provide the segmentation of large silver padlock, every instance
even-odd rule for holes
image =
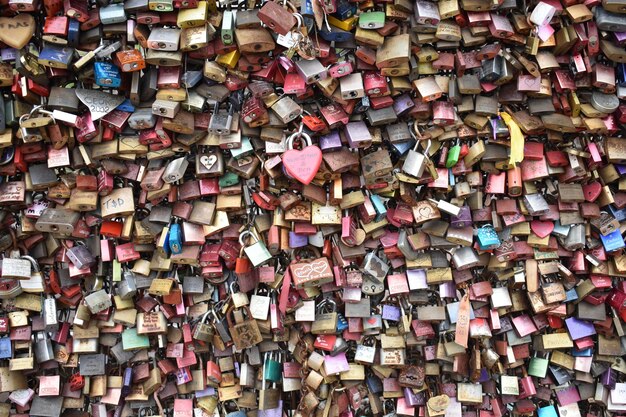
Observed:
[[[164,172],[162,177],[163,181],[170,184],[182,179],[189,164],[186,157],[180,157],[169,162]]]
[[[240,244],[241,244],[246,255],[255,268],[260,266],[269,261],[273,257],[270,253],[264,243],[258,240],[255,235],[248,231],[245,231],[240,234],[239,239]],[[255,240],[255,243],[247,246],[245,245],[244,240],[246,237],[250,237]]]
[[[475,251],[470,247],[462,247],[455,250],[452,256],[452,261],[457,270],[463,270],[471,268],[475,266],[479,263],[479,259]]]
[[[117,293],[122,300],[130,299],[134,297],[137,291],[137,287],[134,272],[126,270],[123,275],[123,280],[118,284],[117,289]]]
[[[44,299],[43,311],[43,315],[45,330],[47,332],[52,332],[58,330],[57,308],[56,301],[53,297],[49,296]]]
[[[66,254],[71,263],[78,269],[82,269],[90,267],[96,263],[96,260],[89,250],[84,244],[78,244],[70,248],[66,252]]]
[[[103,289],[94,292],[86,296],[84,300],[85,303],[92,314],[96,314],[112,306],[111,296]]]
[[[413,149],[409,150],[406,158],[404,162],[402,167],[402,171],[411,176],[418,178],[420,178],[422,175],[426,166],[426,156],[418,152],[417,151],[420,141],[415,138],[417,141]],[[429,139],[425,150],[425,154],[427,155],[429,151],[431,145],[431,141]]]
[[[8,278],[24,280],[28,280],[31,276],[32,266],[31,262],[27,259],[20,258],[19,251],[12,251],[10,257],[2,259],[2,278]]]
[[[288,123],[294,120],[302,114],[302,108],[292,99],[288,96],[284,96],[273,105],[272,105],[271,109],[276,113],[280,120],[284,123]]]
[[[320,61],[316,59],[308,60],[302,59],[296,62],[296,69],[299,74],[305,79],[306,84],[312,84],[319,81],[326,79],[328,76],[328,72],[326,68],[322,65]]]
[[[523,201],[530,215],[535,216],[540,216],[548,213],[549,209],[548,204],[545,199],[541,194],[536,193],[532,194],[525,195]]]
[[[208,131],[213,134],[220,135],[224,135],[230,132],[233,119],[233,108],[231,104],[229,107],[228,112],[220,112],[219,103],[216,103],[214,112],[211,117],[209,124]]]
[[[576,224],[572,225],[566,238],[562,240],[563,247],[567,250],[572,251],[583,249],[585,246],[586,239],[585,230],[585,224]]]
[[[34,350],[35,356],[37,363],[43,363],[48,361],[54,359],[54,352],[51,341],[48,337],[46,332],[39,332],[36,336],[36,340]]]
[[[387,263],[382,261],[374,252],[368,252],[365,257],[361,269],[363,272],[372,277],[377,281],[382,283],[387,275],[390,267]]]

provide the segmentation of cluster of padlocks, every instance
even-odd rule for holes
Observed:
[[[1,0],[0,13],[0,417],[147,417],[602,417],[626,415],[626,253],[626,138],[626,2],[622,0],[242,0]]]

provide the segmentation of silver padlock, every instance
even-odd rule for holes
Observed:
[[[382,283],[387,275],[390,268],[388,264],[382,260],[373,252],[366,253],[366,255],[360,269],[365,273],[373,278],[377,281]]]
[[[19,251],[12,251],[11,256],[3,259],[2,262],[2,278],[8,278],[24,280],[28,280],[31,278],[32,266],[31,262],[27,259],[22,259],[19,255]]]
[[[216,103],[214,112],[211,117],[208,128],[209,133],[220,135],[224,135],[230,133],[233,117],[233,106],[229,104],[229,108],[227,112],[220,112],[219,103]]]
[[[169,162],[166,168],[162,177],[165,182],[170,184],[182,179],[189,164],[186,157],[180,157]]]
[[[128,125],[131,129],[138,130],[149,129],[155,126],[156,121],[156,117],[152,110],[148,108],[137,108],[133,114],[128,118]]]
[[[130,270],[126,270],[123,274],[123,279],[117,286],[117,294],[124,300],[130,299],[134,297],[137,291],[137,287],[135,278],[135,274]]]
[[[84,301],[86,305],[92,314],[96,314],[107,309],[112,306],[111,296],[103,289],[94,292],[90,294],[85,297]]]
[[[397,247],[407,260],[413,260],[417,259],[419,255],[418,252],[411,247],[408,240],[408,232],[404,228],[399,231],[398,236]]]
[[[549,208],[548,204],[545,199],[541,194],[536,193],[532,194],[525,195],[523,201],[530,215],[535,216],[540,216],[545,214],[549,212]]]
[[[256,371],[250,364],[243,362],[240,367],[240,375],[239,382],[242,387],[246,387],[251,388],[255,387],[256,378]]]
[[[258,267],[269,261],[273,257],[270,253],[264,243],[258,240],[255,235],[248,231],[245,231],[240,234],[239,239],[240,244],[241,244],[246,255],[254,267]],[[244,240],[246,237],[250,237],[254,239],[256,243],[246,246]]]
[[[175,102],[164,100],[160,100],[158,99],[153,102],[152,107],[152,113],[158,116],[169,118],[174,118],[180,109],[180,102]]]
[[[103,7],[100,7],[99,10],[100,23],[104,25],[119,23],[125,22],[127,19],[125,14],[124,5],[123,3],[114,3]]]
[[[409,128],[406,123],[395,123],[386,126],[385,129],[390,142],[393,143],[403,143],[411,140],[412,136]]]
[[[296,62],[296,69],[299,74],[305,79],[306,84],[312,84],[319,81],[326,79],[328,77],[328,73],[327,68],[323,66],[319,60],[315,59],[311,60],[306,60],[302,59]]]
[[[96,262],[96,260],[87,247],[83,244],[77,244],[66,251],[66,254],[71,263],[79,269],[84,269],[84,268],[93,266]]]
[[[409,150],[406,158],[404,162],[402,167],[402,171],[408,175],[412,176],[416,178],[420,178],[423,174],[424,170],[426,166],[426,156],[423,154],[417,152],[417,148],[420,142],[417,141],[413,149]],[[429,139],[425,150],[425,154],[428,154],[431,145],[431,141]]]
[[[25,114],[20,117],[19,121],[20,131],[20,135],[24,143],[28,143],[42,141],[43,137],[41,133],[40,128],[36,127],[28,127],[26,122],[27,122],[29,118],[29,114]]]
[[[345,76],[339,79],[340,83],[340,89],[342,98],[347,100],[350,99],[354,99],[364,97],[364,90],[362,74],[360,72],[356,72]]]
[[[37,363],[43,363],[48,361],[54,359],[54,352],[51,341],[48,337],[46,332],[38,332],[36,335],[36,340],[34,350],[34,352]]]
[[[573,251],[583,249],[585,246],[586,237],[585,234],[585,224],[576,224],[572,225],[566,238],[562,242],[563,246],[566,250]]]
[[[153,50],[166,51],[179,51],[179,43],[181,30],[176,28],[153,27],[148,38],[148,48]]]
[[[392,105],[384,108],[378,109],[369,108],[366,112],[366,117],[370,123],[372,127],[394,123],[397,121],[397,115],[394,110]]]
[[[479,259],[475,251],[470,247],[460,247],[455,250],[452,256],[452,261],[457,270],[465,270],[471,268],[479,264]]]
[[[189,90],[186,100],[182,102],[182,106],[184,110],[194,113],[201,113],[207,100],[194,90]]]
[[[283,123],[288,123],[294,120],[302,114],[302,107],[299,105],[292,99],[288,96],[284,96],[271,106],[271,108],[276,114]]]
[[[42,315],[43,315],[45,330],[47,332],[52,332],[57,330],[58,328],[57,310],[56,301],[54,298],[48,295],[44,300],[43,311]]]

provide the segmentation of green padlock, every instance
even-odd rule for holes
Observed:
[[[219,178],[219,187],[222,188],[231,186],[237,184],[239,181],[239,176],[234,173],[230,172],[227,172]]]
[[[450,148],[450,149],[447,156],[446,163],[446,168],[451,168],[455,166],[458,162],[460,154],[461,148],[461,147],[457,142],[457,144]]]
[[[281,379],[281,363],[275,359],[274,360],[274,355],[278,355],[277,353],[271,352],[268,354],[266,354],[264,368],[264,379],[274,382],[279,382]]]
[[[537,355],[535,352],[535,356],[530,359],[528,370],[528,375],[533,376],[539,378],[545,378],[547,372],[549,361],[548,357],[544,358],[537,357]]]
[[[370,12],[362,13],[359,17],[358,24],[360,28],[365,29],[378,29],[384,27],[385,23],[385,12],[379,11],[381,12]]]

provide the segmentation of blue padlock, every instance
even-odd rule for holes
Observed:
[[[626,64],[624,63],[619,63],[617,67],[616,72],[619,87],[620,86],[626,86]]]
[[[75,47],[79,45],[79,40],[81,32],[80,29],[80,22],[75,19],[69,19],[67,35],[68,46]]]
[[[116,88],[120,87],[121,83],[121,76],[119,68],[111,63],[107,62],[95,62],[94,69],[95,83],[99,86],[107,88]]]
[[[609,213],[619,222],[626,220],[626,208],[618,209],[613,205],[609,205],[608,208]]]
[[[606,235],[600,235],[601,240],[603,245],[606,252],[613,252],[622,249],[626,246],[624,239],[621,234],[620,230],[616,230]]]
[[[12,358],[12,346],[11,341],[9,337],[4,337],[0,338],[0,359],[8,359]]]
[[[570,302],[578,300],[578,295],[574,287],[571,289],[566,291],[566,296],[565,303]]]
[[[134,113],[133,112],[135,111],[135,106],[133,106],[130,100],[131,99],[125,99],[116,109],[121,111]]]
[[[579,350],[572,348],[571,351],[571,355],[575,357],[588,357],[593,356],[593,349],[591,348],[584,348],[586,349]]]
[[[558,417],[554,405],[549,405],[545,407],[540,407],[538,410],[538,417]]]
[[[401,156],[405,154],[411,149],[414,147],[415,143],[414,141],[406,141],[408,142],[392,143],[392,145],[393,149]]]
[[[341,313],[337,313],[337,320],[336,331],[338,332],[342,332],[348,328],[348,323],[345,317]]]
[[[486,225],[478,229],[477,239],[481,250],[489,250],[494,249],[500,246],[501,242],[497,234],[497,233],[492,225]]]
[[[325,40],[330,42],[334,41],[335,42],[350,42],[354,40],[354,33],[342,30],[331,25],[330,27],[330,31],[325,27],[319,31],[320,36]]]
[[[313,17],[314,13],[311,0],[304,0],[301,5],[301,9],[300,14],[303,16],[308,16]]]
[[[49,43],[45,43],[39,54],[38,61],[41,65],[49,66],[55,68],[68,68],[74,56],[74,48],[66,47]]]
[[[351,17],[355,14],[356,10],[356,5],[345,0],[337,0],[337,10],[334,16],[341,20],[345,20]]]
[[[387,212],[386,206],[384,204],[380,196],[376,194],[372,194],[371,196],[370,194],[370,201],[371,201],[375,211],[376,211],[376,216],[374,220],[376,222],[378,222],[385,218],[386,218]]]
[[[169,248],[173,254],[178,254],[182,253],[182,237],[181,228],[179,224],[175,223],[171,225],[169,230],[168,239]]]

